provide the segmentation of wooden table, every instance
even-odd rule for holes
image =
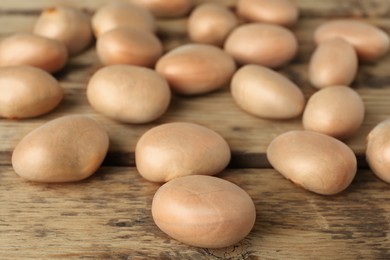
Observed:
[[[366,116],[360,131],[345,142],[356,152],[360,168],[354,181],[347,190],[336,196],[321,196],[302,190],[283,178],[271,168],[265,157],[266,147],[275,136],[292,129],[301,129],[301,118],[283,121],[262,120],[242,112],[232,101],[228,86],[217,92],[197,97],[174,97],[168,111],[162,118],[150,124],[140,125],[121,124],[96,113],[88,104],[85,95],[86,84],[91,76],[100,66],[93,46],[88,51],[72,59],[64,70],[55,75],[64,87],[66,96],[61,105],[52,112],[42,117],[25,120],[0,120],[0,259],[390,259],[390,186],[376,178],[368,168],[364,160],[365,136],[375,125],[390,116],[390,55],[374,64],[361,64],[358,76],[352,86],[361,94],[366,106]],[[238,184],[250,194],[256,204],[257,218],[253,231],[239,244],[223,249],[207,249],[190,247],[171,239],[155,226],[150,211],[152,198],[159,185],[142,179],[134,166],[134,147],[139,137],[148,129],[158,124],[174,121],[190,121],[210,127],[225,137],[232,149],[233,157],[229,168],[218,176]],[[91,177],[81,182],[68,184],[41,184],[24,181],[14,173],[10,161],[13,148],[25,134],[45,122],[66,114],[86,114],[93,117],[106,127],[111,141],[109,153],[101,169]],[[361,18],[382,28],[390,34],[390,1],[378,0],[328,0],[295,0],[301,10],[301,19],[293,29],[299,40],[299,52],[293,62],[278,71],[288,76],[300,86],[308,98],[315,91],[307,81],[307,64],[314,47],[312,39],[313,31],[318,25],[332,18],[343,17]],[[53,0],[1,0],[0,5],[0,38],[21,31],[30,31],[42,8],[50,6]],[[159,34],[167,51],[186,41],[186,18],[158,21]],[[83,8],[91,13],[108,0],[56,1],[69,4]],[[213,0],[234,7],[235,0]]]

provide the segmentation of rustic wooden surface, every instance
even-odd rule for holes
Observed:
[[[110,137],[110,150],[105,164],[114,165],[134,166],[134,151],[137,140],[145,131],[158,124],[176,121],[187,121],[202,124],[218,132],[228,141],[233,153],[233,164],[237,167],[265,167],[269,166],[265,158],[265,152],[268,145],[273,138],[286,131],[296,129],[301,129],[301,118],[283,121],[273,121],[256,118],[239,110],[232,99],[229,92],[226,88],[221,91],[202,96],[192,98],[174,97],[167,113],[158,120],[150,124],[138,125],[129,125],[118,123],[94,112],[87,102],[85,95],[85,84],[77,83],[64,83],[66,96],[60,106],[51,113],[36,119],[22,120],[0,120],[0,130],[2,141],[0,145],[0,164],[10,164],[10,160],[13,149],[24,135],[44,122],[66,114],[80,113],[89,115],[103,124],[106,128]],[[355,151],[359,159],[364,157],[366,135],[376,124],[390,116],[390,88],[382,87],[375,88],[371,87],[362,87],[357,89],[366,104],[366,116],[362,126],[358,133],[345,142]]]
[[[93,46],[84,53],[71,59],[66,68],[55,75],[65,90],[65,98],[58,108],[43,117],[25,120],[0,120],[0,259],[390,259],[390,225],[389,186],[375,177],[368,169],[360,169],[351,187],[337,196],[325,197],[307,192],[295,186],[271,169],[265,157],[266,147],[274,137],[286,131],[301,128],[301,118],[291,120],[277,121],[259,119],[242,112],[231,99],[228,86],[211,94],[195,97],[174,97],[167,113],[156,122],[142,125],[121,124],[96,113],[88,104],[85,94],[86,85],[93,74],[100,66]],[[257,221],[251,234],[240,243],[229,248],[214,250],[189,247],[167,237],[154,225],[150,213],[151,198],[159,185],[145,181],[139,176],[134,167],[134,147],[139,137],[152,126],[172,121],[191,121],[210,127],[225,137],[232,149],[233,157],[230,169],[219,175],[243,187],[255,201],[257,212]],[[86,114],[96,119],[104,125],[110,136],[110,149],[103,168],[90,178],[82,182],[60,185],[36,184],[24,181],[13,172],[10,161],[13,148],[25,134],[45,122],[63,115],[77,113]],[[378,0],[295,0],[301,11],[301,19],[293,29],[299,41],[299,53],[292,62],[279,70],[299,85],[308,98],[315,91],[307,81],[307,63],[314,48],[312,37],[314,29],[322,23],[332,18],[349,17],[365,20],[378,26],[390,34],[390,1]],[[363,125],[357,134],[345,141],[356,153],[361,167],[366,167],[364,156],[366,134],[378,123],[390,116],[390,54],[375,63],[360,65],[359,74],[352,86],[362,95],[366,108],[366,115]],[[91,14],[101,5],[111,0],[0,0],[0,39],[15,32],[30,31],[42,8],[57,4],[65,4],[79,7]],[[158,20],[159,34],[167,51],[186,41],[186,18]],[[236,0],[212,0],[233,8]],[[206,0],[196,0],[197,4]]]
[[[239,109],[231,98],[228,85],[222,90],[206,95],[188,98],[175,96],[167,113],[156,122],[142,125],[128,125],[115,122],[94,112],[86,100],[85,89],[89,79],[94,72],[101,67],[93,45],[88,51],[72,59],[64,70],[56,74],[65,90],[65,98],[59,107],[49,114],[38,118],[26,120],[0,120],[0,133],[6,133],[0,145],[0,164],[9,164],[13,148],[25,134],[44,122],[62,115],[73,113],[89,114],[107,127],[111,140],[110,151],[106,161],[106,165],[117,165],[134,166],[134,148],[139,137],[152,126],[166,122],[179,121],[191,121],[210,127],[226,138],[233,152],[233,165],[237,167],[269,167],[265,157],[266,147],[274,137],[286,131],[301,128],[301,118],[282,121],[263,120],[247,114]],[[301,7],[302,13],[299,23],[292,29],[297,36],[300,44],[298,54],[291,64],[279,70],[299,85],[308,97],[315,91],[307,81],[307,63],[314,48],[312,37],[315,28],[330,17],[351,17],[365,19],[390,33],[390,19],[385,18],[390,8],[390,2],[379,1],[321,1],[303,0],[295,2]],[[369,64],[361,64],[358,76],[352,86],[361,94],[366,106],[366,117],[359,132],[345,142],[355,151],[359,159],[364,159],[365,137],[375,124],[390,116],[390,103],[387,98],[390,94],[390,77],[388,72],[390,68],[390,54],[379,61]],[[30,31],[36,19],[43,7],[50,6],[50,0],[28,1],[29,0],[16,1],[8,0],[0,3],[0,23],[8,25],[0,27],[0,37],[4,37],[18,31]],[[170,49],[186,41],[186,22],[184,18],[158,21],[160,34],[164,42],[166,49]],[[58,3],[65,2],[93,12],[96,8],[109,0],[89,1],[73,1],[58,1]],[[217,1],[232,7],[235,1]]]
[[[373,177],[371,171],[361,170],[352,184],[345,192],[336,196],[326,197],[314,194],[298,188],[274,171],[265,169],[237,169],[224,171],[219,176],[237,184],[247,191],[254,201],[257,212],[257,219],[253,230],[243,241],[232,247],[217,250],[189,247],[169,238],[154,225],[150,212],[152,197],[159,186],[141,178],[134,168],[122,167],[103,168],[90,178],[78,183],[61,185],[35,184],[23,181],[15,175],[11,167],[2,167],[0,178],[2,185],[0,192],[0,230],[0,245],[1,259],[80,259],[264,259],[390,259],[389,219],[390,211],[388,185]]]

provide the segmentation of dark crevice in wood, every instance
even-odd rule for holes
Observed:
[[[346,7],[346,8],[335,10],[329,10],[329,12],[324,12],[324,10],[302,10],[301,12],[300,19],[321,19],[319,18],[327,19],[346,18],[351,19],[349,18],[363,19],[361,18],[368,19],[381,18],[385,18],[390,16],[390,10],[381,10],[381,12],[376,12],[368,13],[366,10],[362,9]]]
[[[301,7],[300,14],[300,19],[323,18],[342,18],[346,17],[351,18],[386,18],[390,16],[390,8],[385,9],[377,7],[372,2],[370,6],[363,4],[358,1],[350,1],[347,3],[336,8],[325,11],[322,9],[306,9],[303,7]],[[44,8],[37,9],[0,9],[0,15],[9,15],[7,16],[15,15],[32,16],[36,16],[40,14]],[[81,10],[89,15],[93,15],[96,10],[89,8],[82,8]],[[234,8],[231,9],[234,11]]]
[[[135,156],[134,152],[109,152],[106,157],[102,164],[105,166],[117,166],[121,167],[131,166],[135,166]]]
[[[30,16],[36,16],[38,15],[43,11],[40,9],[33,10],[35,9],[24,10],[16,9],[17,10],[11,9],[0,9],[0,15],[3,16],[7,15],[9,16],[13,15]]]
[[[272,168],[272,167],[266,157],[266,154],[261,153],[253,153],[233,152],[231,160],[227,168],[236,169],[243,169],[258,168],[263,169]],[[101,165],[111,167],[135,167],[135,156],[134,152],[109,152]],[[12,153],[7,151],[0,151],[0,166],[11,166],[11,161]],[[359,169],[368,169],[367,163],[363,154],[356,154]]]
[[[244,168],[250,169],[248,168],[272,168],[264,153],[253,153],[233,152],[231,160],[227,168],[235,169]],[[129,152],[125,153],[121,152],[109,152],[106,157],[103,163],[104,166],[111,166],[122,167],[135,166],[135,156],[134,152]],[[367,169],[368,167],[367,163],[363,154],[356,154],[359,169]]]

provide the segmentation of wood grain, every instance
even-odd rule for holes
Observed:
[[[50,113],[41,117],[25,120],[0,120],[0,259],[225,259],[390,259],[390,224],[389,186],[375,177],[366,167],[364,156],[366,134],[379,122],[390,117],[390,54],[374,64],[360,64],[359,73],[352,86],[362,97],[366,107],[366,115],[362,127],[356,135],[345,141],[358,156],[360,169],[352,185],[344,192],[335,196],[320,196],[298,188],[271,169],[265,155],[266,148],[272,139],[285,131],[302,128],[300,118],[282,121],[265,120],[248,115],[236,106],[229,93],[229,86],[210,94],[194,97],[174,96],[167,113],[154,123],[140,125],[121,124],[96,113],[87,102],[85,92],[90,77],[101,67],[93,45],[85,53],[71,59],[65,69],[55,75],[65,90],[65,97],[60,106]],[[220,133],[228,142],[234,154],[229,168],[218,176],[235,183],[247,191],[256,203],[257,219],[253,230],[243,241],[231,247],[222,249],[210,249],[190,247],[171,239],[159,230],[153,222],[150,212],[152,197],[160,185],[148,182],[140,177],[134,167],[134,148],[139,137],[150,128],[158,124],[175,121],[187,121],[202,124]],[[111,142],[109,152],[102,168],[91,177],[78,183],[60,184],[39,184],[24,181],[15,174],[10,164],[12,151],[22,137],[36,127],[52,119],[69,114],[85,114],[98,120],[108,131]],[[299,52],[292,62],[279,70],[299,85],[308,99],[315,91],[307,81],[307,64],[315,47],[312,38],[313,32],[317,26],[330,19],[342,17],[361,19],[378,26],[390,34],[390,2],[381,0],[293,0],[301,9],[301,19],[292,29],[299,42]],[[54,4],[64,4],[79,7],[91,14],[101,5],[112,0],[0,0],[0,39],[16,32],[31,30],[41,10]],[[158,33],[162,40],[166,51],[189,41],[186,35],[186,18],[158,20]],[[234,9],[236,0],[213,0]],[[207,0],[194,0],[197,5]]]
[[[312,17],[364,17],[388,17],[390,13],[390,7],[382,0],[344,0],[340,1],[336,0],[323,1],[315,0],[290,0],[300,7],[301,18]],[[32,1],[28,0],[20,0],[16,1],[12,0],[2,0],[1,4],[0,13],[4,13],[35,14],[40,12],[44,8],[57,4],[67,5],[94,11],[100,6],[106,3],[112,2],[112,0],[85,0],[81,1],[75,0],[36,0]],[[211,0],[212,2],[216,2],[234,8],[236,0]],[[211,1],[209,0],[193,0],[195,5]],[[115,0],[118,1],[129,1],[127,0]]]
[[[0,164],[10,164],[10,160],[13,149],[22,137],[33,129],[47,121],[68,114],[86,114],[101,122],[106,128],[110,136],[111,145],[106,165],[134,165],[134,151],[136,142],[143,133],[154,126],[163,123],[177,121],[189,121],[204,125],[218,132],[228,141],[233,153],[233,159],[232,164],[237,167],[269,167],[265,159],[265,152],[268,145],[274,137],[286,131],[302,128],[300,118],[282,121],[265,120],[251,116],[238,108],[232,99],[228,87],[210,94],[196,97],[174,97],[167,113],[154,123],[139,125],[122,124],[109,119],[97,113],[91,108],[86,99],[85,90],[89,78],[99,67],[93,50],[85,54],[89,58],[72,61],[66,70],[57,75],[65,89],[65,98],[58,108],[47,115],[37,118],[26,120],[0,120],[0,132],[3,140],[0,144]],[[380,64],[361,66],[359,75],[354,84],[355,88],[362,97],[366,107],[366,117],[360,130],[345,142],[352,148],[359,158],[363,158],[365,149],[365,139],[367,134],[376,124],[390,116],[390,104],[387,99],[390,94],[390,78],[387,73],[387,59]],[[302,87],[307,98],[315,91],[307,82],[307,64],[292,64],[281,71]],[[360,162],[364,165],[364,159]]]
[[[175,96],[167,113],[157,121],[150,124],[140,125],[127,125],[115,122],[95,112],[89,105],[85,96],[85,90],[89,79],[101,66],[98,60],[95,49],[92,45],[89,50],[77,57],[71,59],[65,69],[55,75],[65,89],[65,98],[59,107],[47,115],[38,118],[26,120],[12,120],[0,119],[0,136],[3,140],[0,144],[0,164],[9,165],[13,148],[23,136],[34,128],[47,121],[62,115],[77,113],[90,115],[106,126],[111,138],[110,150],[105,164],[133,166],[135,145],[139,137],[148,129],[158,124],[175,121],[191,121],[210,127],[226,138],[230,145],[233,153],[232,166],[239,167],[270,167],[265,158],[266,147],[274,137],[288,130],[301,129],[301,118],[283,121],[264,120],[247,114],[240,110],[231,98],[228,86],[217,92],[206,95],[190,98]],[[390,32],[390,20],[385,17],[390,5],[379,1],[316,1],[302,0],[296,2],[302,10],[302,18],[293,29],[300,43],[299,52],[291,64],[279,70],[299,85],[303,90],[307,98],[315,91],[307,81],[307,64],[315,47],[312,38],[314,29],[323,22],[337,14],[353,17],[360,17]],[[386,98],[390,93],[390,77],[388,73],[390,66],[390,54],[374,64],[361,64],[358,76],[352,86],[361,94],[366,106],[366,118],[360,131],[346,142],[358,156],[360,165],[364,165],[365,136],[378,123],[389,116],[390,104]],[[30,31],[39,14],[36,10],[52,5],[52,1],[46,0],[32,1],[23,0],[19,1],[2,1],[0,5],[0,23],[8,25],[0,27],[0,37],[5,37],[17,31]],[[166,51],[186,42],[186,18],[158,21],[159,29]],[[92,12],[107,0],[91,1],[73,1],[66,1],[71,5],[75,4]],[[233,7],[235,1],[217,1]],[[359,16],[359,9],[364,10]]]
[[[389,222],[390,211],[388,185],[380,181],[368,171],[360,171],[351,186],[340,195],[329,197],[312,194],[297,187],[272,170],[253,169],[237,170],[228,170],[219,175],[245,189],[253,199],[256,206],[257,219],[253,230],[244,240],[232,247],[220,249],[207,249],[190,247],[171,239],[156,227],[150,213],[152,197],[160,185],[143,180],[134,168],[103,168],[90,178],[79,183],[50,185],[30,183],[22,180],[8,167],[0,167],[0,182],[3,187],[0,191],[0,245],[1,259],[191,259],[340,259],[390,259]]]

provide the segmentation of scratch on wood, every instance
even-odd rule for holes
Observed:
[[[329,223],[326,218],[321,212],[321,211],[317,205],[317,204],[312,197],[310,200],[309,198],[309,204],[310,206],[313,210],[316,215],[317,216],[316,221],[322,230],[323,229],[328,230],[330,226],[329,227]]]

